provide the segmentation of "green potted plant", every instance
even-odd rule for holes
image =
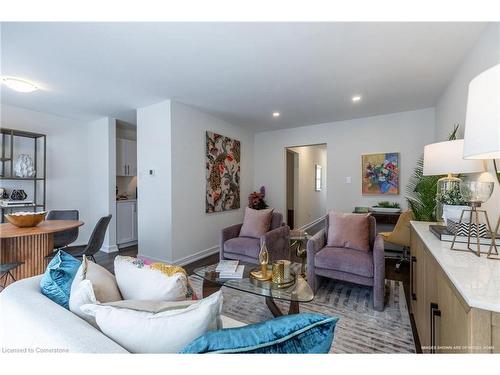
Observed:
[[[467,203],[462,197],[459,186],[456,185],[451,188],[438,195],[436,198],[436,202],[443,204],[443,213],[442,218],[445,224],[448,224],[448,221],[451,220],[455,222],[459,222],[461,214],[464,209],[468,209]]]

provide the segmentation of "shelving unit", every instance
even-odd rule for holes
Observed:
[[[4,213],[10,212],[17,208],[30,208],[36,212],[38,209],[45,210],[46,202],[46,135],[42,134],[19,130],[1,128],[0,131],[2,148],[1,149],[0,166],[1,164],[0,182],[5,181],[29,181],[33,182],[33,204],[29,205],[24,204],[6,207],[0,205],[1,217],[1,222],[4,223]],[[33,157],[35,170],[36,172],[35,177],[28,178],[18,177],[14,175],[14,159],[15,153],[14,151],[15,137],[21,137],[33,140]],[[41,187],[42,191],[38,191]],[[41,194],[41,199],[38,198]]]

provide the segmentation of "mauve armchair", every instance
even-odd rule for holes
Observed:
[[[375,310],[382,311],[384,307],[385,269],[384,244],[382,236],[376,234],[376,222],[374,217],[369,217],[370,229],[370,252],[340,247],[327,247],[328,239],[329,216],[327,215],[325,228],[314,235],[307,243],[307,280],[313,291],[317,291],[322,277],[330,278],[373,287],[373,306]]]
[[[260,251],[261,246],[265,243],[269,254],[269,261],[290,258],[289,245],[289,227],[283,223],[283,216],[279,213],[273,213],[269,231],[259,238],[245,237],[238,237],[243,224],[238,224],[225,228],[221,231],[220,244],[220,260],[229,259],[244,261],[255,264],[259,264],[258,256]]]

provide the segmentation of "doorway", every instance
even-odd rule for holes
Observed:
[[[327,185],[326,181],[327,161],[327,144],[316,144],[314,145],[309,145],[290,147],[285,148],[286,156],[286,184],[285,188],[286,202],[286,216],[287,224],[293,229],[306,229],[324,216],[326,209]]]

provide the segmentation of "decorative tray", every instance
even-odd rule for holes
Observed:
[[[395,208],[377,207],[373,206],[372,208],[371,206],[371,211],[376,212],[382,212],[393,213],[397,213],[401,212],[401,208]]]
[[[272,282],[270,276],[268,280],[263,280],[258,276],[261,274],[260,267],[257,267],[250,270],[249,278],[251,283],[259,287],[266,289],[281,289],[289,287],[294,285],[296,281],[296,274],[290,269],[290,279],[282,283],[276,283]],[[272,276],[272,265],[267,265],[268,269],[267,274]]]

